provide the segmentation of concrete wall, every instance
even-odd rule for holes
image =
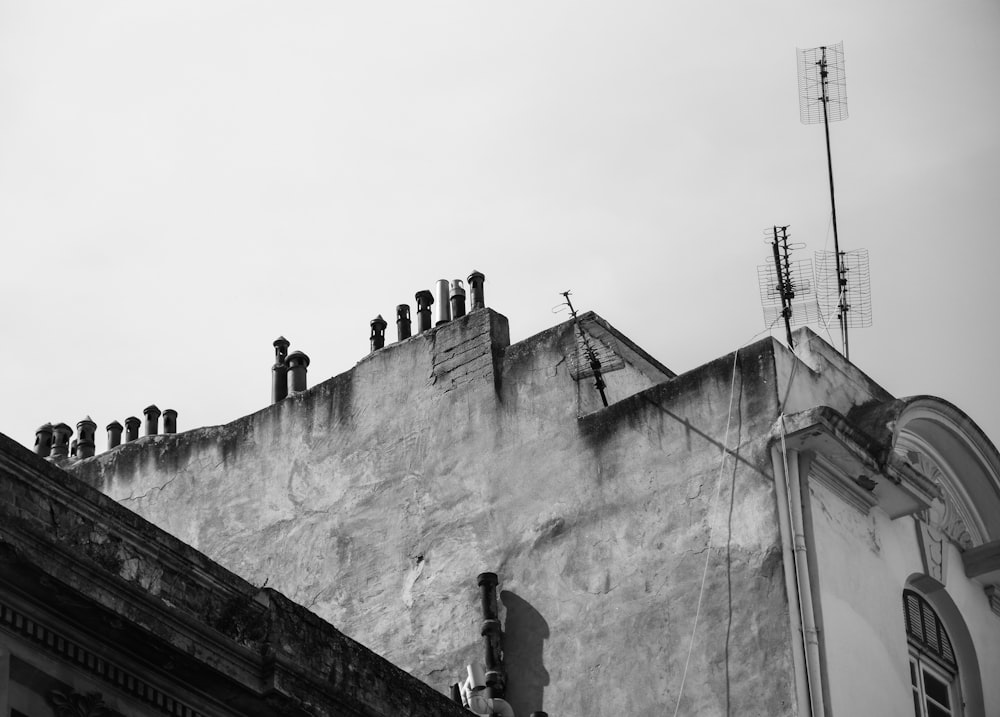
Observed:
[[[460,678],[466,663],[482,660],[476,574],[487,569],[499,573],[509,700],[519,717],[541,708],[554,715],[659,714],[673,712],[699,612],[682,700],[683,714],[793,714],[788,616],[766,440],[778,409],[772,341],[766,340],[683,375],[653,385],[657,371],[632,354],[607,378],[612,405],[603,410],[589,379],[572,380],[569,357],[576,344],[570,323],[508,347],[506,319],[486,309],[375,353],[347,373],[228,425],[142,439],[76,465],[75,474],[256,584],[277,588],[383,656],[441,690]]]

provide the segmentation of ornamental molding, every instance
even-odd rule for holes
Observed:
[[[904,441],[902,437],[894,450],[898,456],[924,475],[940,489],[940,497],[934,498],[929,507],[917,513],[918,530],[927,553],[943,551],[943,541],[946,537],[961,550],[967,550],[985,542],[983,531],[960,482],[952,473],[945,462],[927,446],[915,446],[916,441]],[[943,555],[940,563],[943,570]]]
[[[86,648],[78,642],[39,622],[9,605],[0,603],[0,630],[6,630],[28,640],[38,649],[54,655],[102,680],[117,689],[172,717],[204,717],[203,713],[167,694],[129,671]],[[53,691],[49,697],[58,717],[101,717],[108,714],[107,710],[98,694],[80,695],[76,693],[66,695]]]

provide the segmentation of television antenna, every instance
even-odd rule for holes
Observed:
[[[794,349],[791,325],[819,321],[819,310],[814,292],[813,266],[809,260],[791,262],[790,250],[803,248],[804,244],[789,243],[789,225],[781,226],[776,225],[764,230],[772,249],[772,259],[765,264],[758,266],[758,280],[765,323],[769,330],[780,319],[784,320],[788,345]]]
[[[600,395],[604,408],[609,406],[605,391],[606,385],[602,375],[602,365],[598,356],[581,324],[578,314],[571,302],[570,297],[571,291],[561,292],[569,311],[582,344],[585,356],[588,362],[595,381],[594,385]]]
[[[824,123],[834,242],[834,260],[836,304],[837,316],[840,326],[844,357],[849,359],[848,327],[853,323],[848,317],[851,306],[848,300],[848,281],[844,255],[840,252],[836,209],[829,126],[830,122],[843,120],[848,118],[843,46],[841,42],[835,45],[797,50],[800,120],[804,124]],[[867,263],[867,252],[863,256]]]

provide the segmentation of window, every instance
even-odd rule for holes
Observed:
[[[904,614],[909,647],[909,662],[911,689],[916,717],[953,717],[961,715],[961,701],[958,688],[958,668],[951,640],[935,611],[923,597],[910,589],[903,592]]]

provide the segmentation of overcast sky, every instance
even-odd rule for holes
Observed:
[[[311,357],[310,385],[349,369],[368,352],[369,320],[381,312],[393,329],[394,307],[440,278],[465,278],[473,268],[485,272],[487,304],[508,317],[514,342],[566,318],[550,310],[570,288],[578,308],[595,310],[676,372],[688,371],[764,333],[756,270],[769,256],[762,229],[788,223],[803,260],[832,245],[823,126],[799,123],[795,49],[844,42],[849,119],[831,126],[841,248],[870,252],[873,327],[851,332],[851,359],[894,395],[934,394],[955,403],[1000,441],[997,311],[1000,301],[1000,2],[991,1],[534,2],[82,2],[0,1],[0,431],[30,446],[41,423],[95,418],[102,451],[105,425],[153,404],[178,410],[180,430],[230,421],[268,404],[273,339],[282,333]]]

